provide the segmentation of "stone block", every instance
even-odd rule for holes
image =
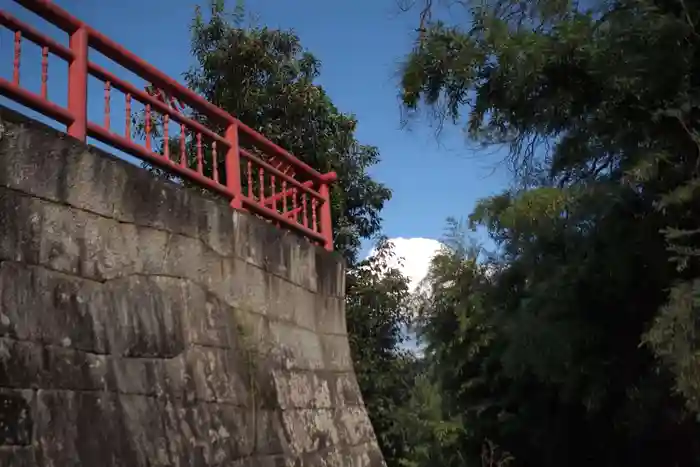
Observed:
[[[43,346],[37,343],[28,341],[20,341],[10,338],[0,338],[0,386],[16,388],[49,388],[67,390],[94,391],[106,390],[114,386],[108,366],[108,358],[104,355],[93,354],[78,350],[53,346]]]
[[[334,420],[334,411],[327,409],[294,409],[292,410],[283,410],[282,415],[285,429],[293,452],[298,454],[315,451],[324,450],[340,443],[340,434]]]
[[[332,401],[331,388],[327,379],[320,377],[315,372],[288,370],[272,370],[272,377],[276,391],[279,405],[283,410],[302,408],[332,408]]]
[[[169,453],[174,465],[183,467],[190,466],[230,465],[230,462],[248,457],[253,451],[255,441],[254,424],[252,413],[249,409],[215,404],[206,404],[190,405],[178,400],[166,400],[160,402],[161,406],[159,410],[161,414]]]
[[[0,187],[0,260],[7,260],[27,262],[33,264],[39,264],[41,255],[42,225],[41,213],[37,208],[41,203],[26,195]]]
[[[165,360],[150,358],[109,358],[107,363],[109,374],[110,390],[123,394],[156,397],[186,397],[187,376],[185,366],[184,355]]]
[[[306,454],[303,458],[302,466],[307,467],[382,467],[386,465],[380,450],[376,443],[365,443],[358,446],[336,448],[326,452],[317,452]]]
[[[269,325],[275,356],[279,364],[286,369],[319,370],[325,368],[323,353],[319,336],[315,332],[280,322],[271,321]]]
[[[228,324],[233,317],[234,309],[220,300],[214,295],[205,291],[200,285],[189,281],[183,284],[183,302],[184,308],[183,331],[187,343],[218,347],[229,347],[229,333]]]
[[[347,329],[345,309],[345,302],[344,298],[339,297],[314,294],[314,302],[311,308],[314,310],[314,317],[317,322],[316,329],[319,333],[345,335],[347,334]]]
[[[237,214],[229,205],[208,200],[205,206],[206,208],[200,217],[200,223],[199,230],[201,240],[218,255],[224,257],[232,257],[236,255],[235,240],[234,234],[235,230],[234,218]]]
[[[345,269],[343,257],[336,253],[330,253],[321,249],[317,249],[315,256],[315,272],[318,278],[316,292],[327,296],[344,297],[345,291]]]
[[[252,348],[257,350],[259,354],[270,356],[271,350],[272,340],[268,317],[242,309],[233,309],[233,319],[229,328],[229,340],[233,347],[242,351],[247,351]]]
[[[293,289],[290,294],[290,300],[293,304],[294,317],[293,320],[296,325],[313,331],[317,331],[318,322],[317,315],[315,312],[315,294],[307,289],[297,286],[293,286]]]
[[[281,277],[267,274],[265,278],[267,282],[267,295],[266,299],[268,306],[268,314],[271,320],[277,320],[286,321],[290,323],[295,323],[295,309],[297,306],[298,296],[297,292],[299,288],[287,280]]]
[[[353,446],[372,441],[375,439],[372,425],[364,408],[360,406],[346,406],[337,408],[334,413],[334,425],[339,431],[344,444]]]
[[[42,265],[54,270],[95,280],[105,280],[138,272],[141,268],[136,229],[133,225],[121,224],[113,220],[32,197],[0,187],[0,258],[37,265]]]
[[[7,388],[32,388],[43,387],[45,383],[46,377],[44,373],[43,354],[42,347],[35,343],[28,341],[18,341],[11,338],[4,337],[0,339],[0,386]]]
[[[139,276],[130,276],[124,279],[112,281],[107,284],[109,294],[107,313],[110,324],[108,332],[110,354],[128,357],[172,358],[182,353],[185,347],[183,328],[183,322],[185,299],[184,294],[186,290],[182,279],[158,276],[153,277]]]
[[[293,452],[293,450],[283,419],[281,410],[265,410],[257,409],[254,414],[255,418],[256,437],[255,442],[255,457],[263,456],[282,455],[290,456]]]
[[[222,300],[234,307],[243,311],[266,315],[269,315],[270,305],[268,301],[269,295],[269,279],[265,271],[261,268],[238,259],[224,262],[224,280],[219,288]]]
[[[39,464],[37,462],[36,449],[34,446],[26,446],[22,447],[0,448],[0,467],[35,467]]]
[[[153,398],[134,394],[120,394],[115,401],[119,415],[122,420],[124,437],[128,443],[137,461],[134,465],[161,467],[172,466],[172,461],[168,447],[167,436],[171,434],[165,431],[162,421],[161,409],[162,405],[160,401]]]
[[[230,462],[245,458],[252,455],[257,445],[257,434],[255,430],[256,425],[255,418],[257,413],[249,408],[238,407],[227,405],[215,405],[211,404],[206,406],[211,415],[211,424],[209,428],[208,437],[214,453],[214,465],[228,466]]]
[[[112,393],[39,390],[37,394],[37,404],[35,424],[36,442],[38,446],[39,465],[52,465],[58,467],[79,465],[119,467],[129,465],[146,465],[142,453],[137,452],[125,426],[126,420],[119,397]]]
[[[386,465],[382,453],[376,440],[356,446],[354,446],[348,450],[349,454],[350,464],[345,464],[354,467],[385,467]]]
[[[171,239],[173,234],[164,230],[159,230],[147,227],[136,226],[136,235],[128,239],[136,248],[125,250],[138,256],[130,259],[135,265],[134,270],[139,273],[147,275],[163,275],[174,276],[174,274],[169,274],[165,266],[165,262],[170,246]],[[111,278],[121,277],[116,275]],[[121,226],[130,224],[118,224]],[[128,232],[132,231],[128,228]]]
[[[279,276],[313,292],[317,291],[318,278],[315,264],[317,252],[323,250],[295,233],[284,229],[277,228],[261,219],[237,211],[233,214],[235,254],[247,262],[257,266],[269,273]]]
[[[295,456],[277,455],[266,455],[264,456],[257,456],[251,460],[249,465],[252,467],[302,467],[301,460]]]
[[[205,213],[207,201],[190,190],[184,189],[177,184],[155,176],[143,170],[121,161],[117,163],[126,175],[118,201],[115,206],[115,218],[121,221],[167,231],[174,234],[197,238],[200,234],[201,219]]]
[[[354,373],[348,372],[346,373],[332,373],[328,376],[329,384],[331,388],[331,393],[334,398],[333,403],[334,407],[355,406],[364,407],[364,404],[360,388],[355,377]]]
[[[149,274],[163,274],[188,279],[203,285],[210,271],[220,268],[219,264],[220,258],[202,242],[198,239],[183,235],[177,234],[171,234],[168,238],[165,254],[163,261],[159,268],[152,270],[144,270]]]
[[[105,313],[105,303],[100,284],[38,267],[3,261],[0,265],[0,334],[23,340],[78,349],[96,353],[106,353],[108,345],[106,335],[109,326]]]
[[[233,216],[234,232],[234,242],[236,255],[245,261],[267,271],[286,277],[288,271],[291,266],[288,253],[292,239],[288,239],[288,233],[281,229],[276,229],[263,220],[236,211]]]
[[[42,387],[47,388],[86,391],[97,391],[106,390],[113,386],[106,356],[90,353],[80,350],[52,346],[43,348]]]
[[[232,404],[238,406],[250,406],[250,386],[246,378],[245,357],[241,355],[234,355],[231,350],[197,346],[192,346],[187,350],[186,357],[187,375],[188,373],[190,381],[189,385],[199,401],[214,402]]]
[[[10,390],[2,389],[0,392],[0,449],[11,447],[23,447],[31,445],[33,440],[34,416],[35,416],[34,401],[35,397],[33,391],[27,390]]]
[[[118,177],[125,173],[111,161],[91,155],[86,146],[63,134],[26,120],[22,121],[3,109],[0,118],[4,131],[0,143],[0,152],[8,155],[0,166],[0,186],[23,192],[54,201],[65,203],[75,203],[74,206],[94,211],[106,216],[112,216],[117,193],[124,181]]]
[[[318,336],[320,341],[325,360],[323,367],[328,370],[334,371],[353,372],[353,365],[347,336],[339,335],[323,334]]]
[[[314,311],[315,305],[315,294],[308,290],[277,276],[267,275],[268,283],[268,296],[267,301],[269,305],[269,315],[272,320],[280,320],[289,322],[309,330],[315,330],[317,326],[317,317]]]
[[[318,292],[318,286],[319,280],[316,265],[316,253],[319,248],[306,242],[300,242],[294,247],[290,249],[291,255],[289,275],[289,280],[293,283],[298,285],[314,293]]]

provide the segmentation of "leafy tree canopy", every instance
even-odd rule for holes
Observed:
[[[485,439],[492,440],[512,454],[517,465],[698,465],[700,379],[698,350],[698,183],[698,69],[700,5],[680,0],[633,0],[573,3],[559,0],[518,1],[500,0],[454,2],[449,6],[467,9],[467,22],[440,13],[440,5],[429,0],[421,4],[421,22],[415,47],[407,57],[401,83],[402,100],[410,112],[426,106],[457,123],[465,122],[469,138],[482,144],[507,146],[517,182],[512,189],[479,203],[470,218],[472,225],[485,226],[498,247],[486,270],[468,250],[449,242],[444,253],[436,258],[431,281],[433,292],[426,303],[424,333],[445,403],[443,417],[462,416],[465,431],[459,450],[476,463]]]

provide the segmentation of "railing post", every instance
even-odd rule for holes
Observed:
[[[331,203],[329,185],[337,179],[335,172],[330,172],[322,176],[319,193],[323,199],[323,204],[320,211],[320,221],[321,233],[324,238],[324,248],[328,251],[333,251],[334,246],[333,241],[332,221],[331,212]]]
[[[230,123],[225,132],[225,138],[229,144],[229,148],[225,156],[226,184],[233,196],[231,202],[231,206],[235,209],[242,209],[242,194],[240,168],[240,157],[238,133],[238,127],[237,123]]]
[[[69,46],[74,55],[69,65],[68,82],[68,109],[74,120],[68,127],[67,132],[70,136],[85,142],[87,135],[87,91],[88,69],[88,33],[86,27],[81,27],[70,34]]]

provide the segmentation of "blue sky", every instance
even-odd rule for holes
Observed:
[[[326,0],[247,0],[247,8],[257,19],[258,24],[295,30],[301,38],[302,44],[323,61],[320,81],[341,111],[355,114],[359,121],[357,136],[362,142],[380,147],[382,162],[371,173],[392,189],[395,194],[383,213],[385,233],[391,237],[415,238],[441,238],[447,216],[467,216],[478,199],[500,191],[507,184],[508,174],[501,168],[494,172],[498,157],[470,153],[458,128],[447,128],[437,140],[434,131],[426,122],[415,122],[410,129],[401,128],[397,92],[398,72],[402,58],[410,48],[418,12],[401,13],[393,0],[330,1]],[[196,0],[54,0],[62,7],[176,79],[193,63],[189,53],[189,24]],[[10,0],[4,0],[2,6],[21,19],[49,32],[63,43],[67,43],[65,35],[51,28]],[[11,72],[12,37],[5,29],[0,35],[0,75],[7,78]],[[51,61],[49,94],[60,104],[65,103],[65,79],[51,74],[59,65]],[[38,68],[26,67],[21,78],[37,82]],[[91,89],[90,97],[100,99],[99,89]],[[33,52],[38,62],[38,50]]]

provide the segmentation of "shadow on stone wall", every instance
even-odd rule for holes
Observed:
[[[384,466],[354,375],[345,327],[342,259],[266,222],[174,185],[0,106],[0,454],[0,465],[17,467],[260,466]]]

